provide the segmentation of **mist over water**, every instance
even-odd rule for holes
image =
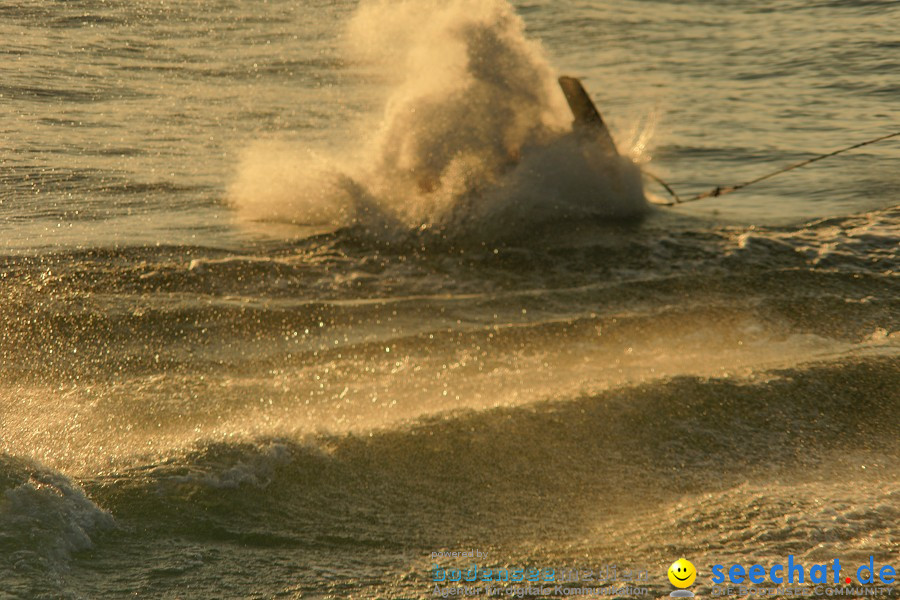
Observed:
[[[0,592],[15,597],[431,597],[431,552],[476,549],[490,553],[485,566],[595,568],[609,563],[649,570],[652,597],[667,596],[666,566],[683,554],[701,571],[693,590],[708,596],[710,564],[833,561],[898,565],[898,266],[897,140],[867,147],[721,199],[669,210],[648,203],[660,190],[641,180],[641,168],[663,175],[683,193],[747,179],[778,166],[897,127],[895,3],[525,3],[410,0],[402,2],[28,2],[0,6],[0,39],[6,40],[0,101],[8,110],[0,153]],[[571,130],[571,115],[555,79],[562,73],[582,77],[618,144],[619,159]]]

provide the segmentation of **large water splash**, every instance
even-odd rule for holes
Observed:
[[[541,45],[525,38],[524,24],[505,0],[409,0],[402,2],[363,1],[348,28],[348,53],[377,67],[393,85],[376,134],[352,165],[347,159],[351,149],[329,156],[270,142],[259,142],[245,152],[229,197],[243,219],[332,226],[360,225],[372,232],[394,232],[433,227],[443,233],[488,236],[522,233],[535,223],[591,217],[632,217],[646,210],[639,169],[627,158],[612,156],[570,129],[572,118]]]

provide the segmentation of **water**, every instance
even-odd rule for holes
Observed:
[[[710,593],[710,565],[825,561],[897,563],[900,555],[898,460],[898,244],[900,233],[896,139],[830,159],[728,196],[671,209],[651,205],[666,192],[639,178],[639,167],[661,175],[683,195],[739,182],[807,157],[900,129],[896,2],[481,2],[66,2],[33,1],[0,6],[0,140],[0,559],[0,597],[424,597],[432,595],[432,564],[467,568],[468,559],[431,559],[431,552],[476,549],[489,553],[481,566],[592,567],[609,564],[648,570],[650,594],[668,595],[665,568],[683,554],[701,571],[694,591]],[[582,77],[626,158],[614,160],[567,131],[571,116],[554,82],[559,73]]]

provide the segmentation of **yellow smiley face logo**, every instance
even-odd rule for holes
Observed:
[[[693,584],[697,575],[697,571],[693,564],[684,558],[680,558],[671,565],[667,572],[668,578],[672,585],[678,588],[687,588]]]

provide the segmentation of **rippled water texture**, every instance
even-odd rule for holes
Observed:
[[[695,592],[709,594],[711,564],[831,563],[900,565],[898,256],[900,219],[897,139],[859,149],[723,197],[672,209],[652,205],[666,193],[640,172],[660,175],[684,195],[739,182],[820,153],[900,129],[896,2],[537,2],[408,0],[404,2],[50,2],[34,0],[0,7],[0,598],[431,597],[431,552],[478,549],[489,553],[485,566],[592,567],[608,564],[647,569],[652,597],[668,595],[667,565],[683,554],[699,568]],[[571,116],[555,80],[561,73],[580,77],[607,120],[621,156],[613,157],[570,127]]]

